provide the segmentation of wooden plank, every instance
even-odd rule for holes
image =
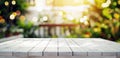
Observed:
[[[41,43],[36,46],[31,50],[29,52],[29,56],[43,56],[43,53],[45,49],[49,43],[50,39],[45,39],[41,41]]]
[[[117,58],[120,58],[120,52],[117,52]]]
[[[0,58],[116,58],[116,56],[45,56],[43,57],[44,56],[40,56],[34,57],[36,56],[24,57],[20,57],[8,56],[0,56]]]
[[[58,56],[72,56],[72,52],[65,40],[66,39],[60,39],[59,37],[58,42],[58,53],[59,51]]]
[[[2,49],[0,49],[0,53],[1,53],[1,55],[6,56],[7,55],[7,56],[9,55],[9,56],[12,56],[12,50],[16,49],[12,47],[16,47],[17,45],[21,45],[18,43],[14,46],[9,45],[9,44],[11,44],[11,43],[8,43],[8,45],[9,47],[8,48],[2,48]],[[22,39],[18,40],[17,42],[19,41],[24,41]],[[21,44],[23,44],[21,43]]]
[[[120,51],[120,44],[110,41],[101,39],[97,40],[99,39],[95,39],[94,42],[94,43],[98,45],[97,48],[102,52],[102,56],[116,56],[118,51],[119,53]]]
[[[101,46],[97,47],[99,48],[100,51],[101,49],[102,55],[103,56],[116,56],[117,50],[116,50],[112,47],[105,45],[106,46]]]
[[[79,45],[78,45],[73,41],[70,39],[66,39],[67,42],[69,46],[72,50],[73,52],[73,56],[87,56],[87,52],[85,50],[84,52],[84,48],[83,50],[80,46],[79,48]]]
[[[24,41],[19,40],[21,39],[15,39],[17,40],[13,40],[5,42],[4,42],[0,45],[0,49],[3,49],[8,48],[14,46],[23,42]]]
[[[8,41],[14,40],[18,38],[22,38],[24,36],[20,34],[21,35],[17,35],[13,36],[0,39],[0,43],[2,43]]]
[[[27,56],[27,51],[31,49],[33,49],[31,48],[39,42],[40,41],[36,41],[32,39],[20,39],[24,42],[20,44],[19,44],[15,46],[14,46],[4,49],[0,50],[4,53],[1,53],[5,55],[7,54],[13,56],[20,56],[18,55],[23,56]]]
[[[44,56],[57,56],[57,39],[52,39],[49,43],[45,50],[44,51]]]
[[[96,44],[105,45],[109,45],[112,46],[110,45],[115,46],[120,46],[120,44],[112,41],[101,39],[93,39],[93,40]],[[113,46],[113,48],[114,48],[114,47]]]
[[[73,38],[74,43],[75,41],[77,45],[78,44],[80,47],[80,48],[84,50],[84,52],[87,52],[87,56],[102,56],[102,54],[100,50],[98,50],[97,46],[94,42],[93,44],[93,40],[89,40],[81,39],[76,39],[74,40]]]
[[[0,46],[5,45],[11,43],[12,43],[18,40],[19,39],[14,39],[16,40],[12,40],[0,43]]]
[[[30,58],[35,57],[44,57],[42,58],[49,56],[47,57],[51,56],[58,57],[58,56],[60,57],[64,56],[68,58],[70,57],[77,56],[79,58],[79,57],[83,58],[81,57],[88,58],[86,57],[96,58],[94,57],[101,58],[110,58],[108,57],[113,58],[120,58],[120,44],[113,42],[101,39],[100,40],[98,39],[90,39],[92,40],[88,39],[60,39],[62,38],[56,39],[50,39],[52,38],[44,39],[28,38],[23,38],[25,39],[20,38],[22,39],[17,39],[17,40],[0,43],[0,57],[1,58],[1,56],[13,56],[13,58],[16,57],[26,57]]]
[[[28,51],[29,51],[34,48],[37,44],[39,44],[42,39],[28,39],[28,40],[20,45],[19,45],[13,48],[15,48],[13,51],[13,56],[28,56]]]
[[[94,43],[100,46],[96,47],[100,50],[101,50],[102,54],[102,56],[116,56],[118,51],[119,53],[120,51],[120,44],[110,41],[106,40],[101,39],[103,40],[96,40],[98,39],[94,40]]]
[[[22,41],[19,39],[15,40],[14,40],[6,42],[2,45],[0,47],[0,55],[12,55],[12,51],[11,51],[10,47],[13,47],[23,42],[24,41]],[[9,50],[9,51],[8,52],[8,50]]]

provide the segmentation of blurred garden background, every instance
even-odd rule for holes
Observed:
[[[120,0],[0,0],[0,37],[1,39],[4,38],[22,34],[24,37],[25,38],[103,38],[105,39],[119,42],[120,40]]]

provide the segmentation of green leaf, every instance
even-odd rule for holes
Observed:
[[[109,8],[105,8],[105,10],[104,8],[102,12],[103,16],[104,16],[109,19],[112,19],[112,16],[110,12],[111,9]]]

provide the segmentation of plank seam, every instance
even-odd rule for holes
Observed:
[[[72,52],[72,56],[74,56],[73,53],[73,51],[66,39],[64,39],[66,43]]]
[[[48,43],[45,47],[42,52],[42,56],[44,56],[44,52],[46,49],[48,45],[52,39],[50,39]]]
[[[29,56],[29,51],[30,51],[34,48],[39,44],[42,43],[40,42],[44,40],[42,39],[43,40],[39,40],[41,41],[39,42],[29,50],[28,49],[27,56]]]
[[[57,56],[59,56],[59,39],[57,39]]]

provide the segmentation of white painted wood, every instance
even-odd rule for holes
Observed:
[[[116,56],[117,53],[115,52],[103,52],[103,56]]]
[[[57,56],[57,39],[52,39],[49,43],[44,52],[44,56]]]
[[[58,56],[72,56],[72,52],[65,40],[66,39],[59,39],[58,42],[58,53],[59,51]]]
[[[96,47],[99,48],[100,48],[99,51],[101,49],[103,55],[104,56],[113,56],[117,54],[117,52],[120,52],[120,44],[110,41],[101,39],[102,40],[97,40],[97,39],[93,41],[100,46]]]
[[[28,57],[31,58],[116,58],[116,56],[57,56],[55,57],[56,56],[51,57],[53,56],[46,56],[48,57],[45,56],[43,57]]]
[[[75,41],[77,45],[78,44],[80,46],[80,50],[81,49],[88,54],[86,55],[89,56],[102,56],[102,52],[98,50],[97,46],[99,46],[94,43],[93,44],[93,40],[89,40],[85,39],[88,41],[86,41],[83,39],[76,39],[74,40],[73,38],[74,43]]]
[[[99,57],[95,56],[38,56],[40,57],[36,56],[38,57],[34,56],[26,57],[21,57],[9,56],[0,56],[0,58],[116,58],[116,56],[97,56]]]
[[[78,58],[106,58],[120,58],[120,44],[110,41],[101,39],[94,39],[96,38],[90,39],[67,39],[61,38],[57,39],[53,38],[55,39],[47,38],[49,39],[43,38],[44,39],[40,38],[21,38],[19,39],[13,40],[1,43],[0,44],[0,58],[2,57],[5,58],[5,57],[10,56],[14,58],[37,58],[35,57],[40,58],[48,58],[46,57],[61,58],[63,57],[68,58],[73,58],[71,57]]]
[[[73,40],[76,41],[81,47],[85,47],[85,50],[87,48],[87,49],[90,49],[87,51],[88,52],[88,56],[101,55],[101,52],[102,52],[102,56],[115,56],[116,55],[116,52],[119,52],[120,51],[120,48],[119,48],[120,47],[120,44],[114,42],[108,41],[108,40],[103,40],[103,39],[91,39],[90,41],[89,40],[85,41],[81,39],[78,39],[78,40]],[[96,53],[96,52],[98,52]],[[89,41],[89,42],[88,41]],[[110,42],[111,42],[111,43]],[[112,44],[113,44],[113,45]]]
[[[87,52],[83,49],[80,47],[78,46],[80,45],[78,45],[70,39],[66,39],[67,42],[69,46],[72,50],[73,54],[73,56],[87,56]]]
[[[117,52],[117,58],[120,58],[120,52]]]
[[[3,49],[8,48],[14,46],[23,42],[23,41],[20,40],[19,42],[19,39],[16,40],[8,41],[4,43],[1,45],[0,46],[0,50]]]
[[[26,39],[20,39],[24,42],[20,44],[15,45],[17,46],[12,46],[8,48],[4,49],[1,49],[1,54],[6,55],[17,56],[21,55],[21,56],[25,55],[23,56],[27,56],[27,51],[29,51],[29,49],[33,49],[31,48],[39,42],[40,41],[36,41],[32,39],[33,40],[29,39],[28,41],[28,38],[26,42]],[[10,44],[11,44],[11,43],[10,42]]]
[[[16,49],[12,50],[13,52],[13,56],[28,56],[28,52],[32,49],[38,44],[40,43],[41,39],[37,40],[39,39],[30,39],[28,40],[20,45],[19,45],[15,47],[14,48]]]
[[[29,56],[42,56],[45,49],[49,43],[49,41],[52,39],[45,39],[41,41],[41,43],[36,46],[36,47],[29,51]]]
[[[0,39],[0,43],[8,41],[14,40],[18,38],[22,38],[24,36],[20,34],[20,35],[13,36]]]
[[[14,40],[5,42],[5,44],[0,46],[0,55],[12,55],[12,50],[10,48],[15,46],[23,42],[24,41],[22,41],[18,39],[16,40]]]
[[[13,47],[12,46],[8,48],[0,49],[0,55],[2,55],[2,56],[6,56],[6,55],[12,56],[12,50],[15,50],[15,48],[14,47],[16,47],[16,46],[13,46]],[[16,45],[20,45],[20,44],[16,44]],[[11,44],[11,43],[8,43]],[[22,43],[21,44],[22,44]]]
[[[0,46],[5,45],[11,43],[12,43],[18,40],[19,39],[14,39],[16,40],[12,40],[0,43]]]
[[[0,56],[0,58],[29,58],[27,57],[22,57],[10,56]]]

